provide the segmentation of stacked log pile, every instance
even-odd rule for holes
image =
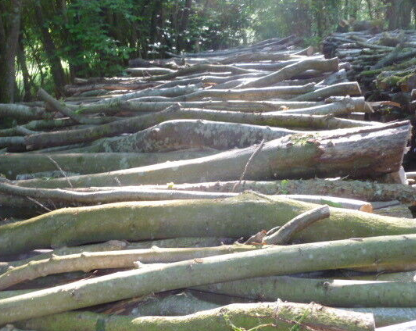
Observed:
[[[414,271],[416,264],[416,224],[413,219],[383,216],[372,212],[379,207],[397,203],[412,204],[415,200],[416,190],[406,183],[401,167],[410,132],[410,122],[381,123],[362,120],[373,108],[364,100],[358,83],[347,81],[344,69],[349,67],[337,58],[326,59],[309,49],[291,49],[298,39],[290,38],[270,40],[245,48],[191,55],[156,61],[134,60],[128,72],[139,78],[81,81],[67,89],[73,96],[60,102],[41,89],[38,94],[40,101],[32,104],[0,105],[0,115],[12,124],[0,130],[0,171],[4,176],[0,181],[0,291],[0,325],[13,324],[16,328],[34,330],[255,330],[371,330],[416,319]]]
[[[401,119],[413,114],[410,104],[410,93],[416,86],[416,32],[412,30],[407,31],[398,30],[374,34],[369,31],[362,31],[342,33],[334,33],[325,40],[323,45],[325,56],[330,57],[336,56],[345,61],[351,63],[351,67],[347,74],[350,79],[359,81],[363,88],[367,101],[393,101],[389,103],[381,103],[380,106],[396,110],[396,117],[399,110]],[[391,120],[393,116],[383,113],[387,120]]]

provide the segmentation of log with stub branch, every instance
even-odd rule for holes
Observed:
[[[376,178],[385,174],[399,171],[410,130],[409,122],[398,122],[382,126],[354,129],[325,134],[315,133],[292,135],[267,142],[248,166],[244,180],[261,180],[345,176],[361,178],[366,176]],[[248,161],[258,147],[253,146],[244,149],[229,151],[202,158],[188,160],[99,174],[68,177],[74,187],[131,185],[200,182],[220,180],[236,180],[240,178],[246,167]],[[58,188],[67,186],[67,178],[46,180],[38,179],[19,182],[22,186]],[[375,146],[374,141],[378,142]]]
[[[149,266],[135,270],[116,273],[96,278],[78,281],[68,284],[0,300],[0,325],[13,322],[67,311],[149,294],[169,290],[235,280],[253,277],[276,275],[284,275],[302,272],[325,270],[332,270],[362,266],[371,265],[377,260],[384,264],[394,263],[399,260],[404,263],[416,261],[414,254],[416,247],[416,235],[407,236],[392,236],[361,239],[340,240],[331,242],[286,246],[277,246],[273,248],[204,258],[154,266]]]
[[[300,214],[317,207],[316,205],[276,196],[261,197],[248,193],[233,198],[209,200],[181,200],[142,202],[128,202],[89,207],[66,208],[47,213],[22,222],[8,224],[0,226],[0,251],[2,255],[9,255],[41,248],[53,248],[114,240],[129,240],[133,241],[188,237],[228,237],[233,238],[248,237],[263,230],[269,230],[283,225]],[[343,239],[353,237],[362,237],[416,233],[416,226],[412,219],[396,218],[350,210],[330,207],[331,217],[316,223],[301,231],[294,237],[294,241],[307,242]],[[168,209],[169,215],[165,216]],[[194,220],[190,224],[189,219]]]

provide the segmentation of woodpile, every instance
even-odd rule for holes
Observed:
[[[347,80],[348,55],[326,59],[309,48],[297,49],[298,38],[271,39],[248,47],[171,57],[165,60],[132,59],[128,78],[78,80],[66,89],[68,98],[60,102],[40,88],[38,103],[0,105],[0,116],[11,123],[0,130],[0,174],[0,261],[0,325],[13,324],[16,328],[34,330],[254,330],[375,330],[416,319],[416,289],[414,283],[416,264],[416,225],[406,208],[416,200],[416,190],[401,169],[411,130],[409,120],[386,123],[365,120],[373,111],[372,104],[364,100],[359,84]],[[398,207],[406,217],[383,216],[392,205]],[[374,48],[384,52],[393,47]]]

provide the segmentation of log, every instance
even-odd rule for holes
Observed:
[[[353,96],[358,96],[362,95],[362,93],[359,84],[356,82],[351,83],[350,81],[345,83],[340,83],[318,89],[312,92],[311,92],[297,96],[292,99],[294,101],[303,101],[322,100],[332,96],[344,96],[348,95]]]
[[[230,254],[238,252],[245,252],[257,249],[260,246],[239,245],[224,246],[199,248],[160,248],[155,246],[149,249],[131,249],[120,251],[86,252],[75,254],[60,256],[52,255],[49,259],[39,260],[31,260],[29,263],[18,266],[9,267],[4,273],[0,274],[0,290],[6,289],[14,285],[30,280],[54,274],[65,273],[79,271],[87,272],[99,269],[134,269],[138,262],[147,264],[160,263],[168,263],[201,258],[211,256],[217,256],[225,254]]]
[[[404,323],[393,325],[388,326],[375,329],[378,331],[416,331],[416,320],[412,320],[414,321],[411,321]]]
[[[15,104],[0,104],[0,118],[4,118],[9,117],[19,120],[31,120],[48,118],[52,118],[54,116],[46,112],[44,108],[38,107],[32,107],[23,105]]]
[[[125,136],[103,139],[94,142],[89,146],[71,150],[71,152],[92,153],[112,152],[115,153],[125,152],[132,153],[143,153],[162,152],[194,148],[199,149],[207,147],[219,150],[227,150],[235,148],[244,148],[260,142],[264,139],[268,141],[286,136],[292,134],[301,133],[301,131],[291,130],[279,128],[254,125],[213,121],[197,120],[174,120],[164,122],[152,127],[129,136]]]
[[[343,128],[375,125],[379,125],[371,122],[356,121],[343,119],[334,118],[322,115],[285,114],[281,112],[271,112],[263,114],[195,109],[182,109],[177,105],[169,108],[163,111],[146,115],[120,120],[110,123],[87,128],[61,132],[55,132],[32,135],[25,137],[25,142],[28,149],[38,149],[48,147],[67,145],[92,141],[104,137],[113,136],[124,133],[134,133],[138,131],[143,130],[164,121],[176,119],[196,119],[260,125],[278,126],[292,128],[325,129]]]
[[[329,242],[290,246],[278,246],[268,249],[210,257],[143,268],[75,282],[68,284],[0,300],[0,325],[28,319],[95,305],[173,289],[248,278],[271,275],[282,275],[300,272],[343,268],[371,264],[382,256],[385,263],[399,260],[411,262],[416,260],[413,252],[416,247],[416,235],[407,236],[391,236],[379,238],[369,238],[361,240],[344,240]]]
[[[325,135],[309,133],[289,136],[267,142],[250,165],[244,180],[262,180],[304,178],[346,176],[358,178],[366,177],[375,178],[384,174],[399,171],[410,129],[409,122],[399,122],[383,126],[358,129]],[[240,178],[249,159],[257,147],[253,146],[244,149],[229,151],[198,159],[179,161],[151,166],[99,174],[69,177],[73,187],[131,185],[200,182],[219,180],[236,180]],[[67,186],[67,179],[52,179],[48,181],[37,179],[17,183],[22,186],[58,188]],[[376,139],[378,144],[374,145]]]
[[[301,86],[283,86],[259,88],[241,89],[209,89],[203,90],[173,98],[167,101],[185,102],[201,100],[205,98],[212,98],[215,100],[240,100],[259,101],[276,98],[287,98],[296,95],[308,93],[314,91],[314,83]]]
[[[95,252],[102,252],[126,250],[151,249],[152,247],[167,248],[188,248],[207,247],[224,245],[228,245],[233,243],[237,240],[233,238],[195,237],[193,238],[179,238],[156,240],[136,242],[130,242],[114,240],[98,244],[85,245],[73,247],[64,247],[56,249],[24,259],[7,262],[2,262],[0,268],[0,272],[3,273],[8,270],[9,267],[18,267],[29,263],[33,261],[46,260],[51,258],[54,256],[62,256]]]
[[[241,84],[240,88],[249,88],[269,86],[284,80],[290,79],[295,76],[309,69],[315,69],[323,72],[332,71],[338,71],[339,62],[337,58],[328,60],[322,59],[308,59],[300,61],[297,63],[288,66],[278,71],[266,76],[244,84]]]
[[[95,331],[98,324],[109,331],[132,330],[146,330],[150,331],[162,329],[168,331],[186,331],[203,329],[209,331],[218,331],[232,329],[247,330],[258,329],[279,331],[288,330],[294,327],[305,327],[309,329],[327,331],[333,330],[346,331],[374,331],[374,319],[371,314],[348,312],[315,304],[305,305],[300,304],[277,302],[279,303],[235,304],[180,317],[141,317],[111,316],[86,312],[71,312],[40,318],[18,323],[17,326],[26,329],[33,329],[45,331],[67,331],[75,329],[90,331]]]
[[[250,190],[270,195],[281,194],[301,195],[334,196],[361,200],[366,201],[387,201],[398,200],[403,203],[413,203],[416,199],[416,189],[408,185],[392,184],[385,184],[376,182],[352,180],[338,180],[311,179],[307,180],[292,180],[270,181],[243,181],[242,185],[238,186],[236,192],[240,192],[246,190]],[[156,189],[195,190],[217,192],[231,192],[238,181],[234,181],[224,182],[218,181],[216,182],[185,184],[145,185],[141,186],[143,188]]]
[[[299,102],[283,100],[284,101],[243,101],[239,100],[219,101],[208,101],[181,102],[182,108],[204,108],[216,110],[222,110],[246,112],[257,112],[276,111],[283,109],[307,108],[322,105],[322,102]],[[113,114],[123,111],[135,113],[144,113],[161,111],[171,106],[176,104],[176,102],[141,102],[136,99],[130,99],[132,100],[123,101],[116,105],[100,105],[90,104],[83,106],[83,113],[88,114],[100,113]]]
[[[50,212],[23,222],[13,223],[0,226],[0,251],[2,255],[9,255],[41,248],[54,248],[114,240],[128,240],[132,241],[190,237],[228,237],[232,238],[249,237],[255,233],[281,226],[300,214],[316,207],[316,205],[275,196],[264,198],[248,193],[233,198],[210,200],[179,200],[148,202],[128,202],[89,207],[66,208]],[[316,223],[296,235],[295,240],[303,242],[334,240],[356,237],[364,237],[388,235],[411,234],[416,232],[416,226],[412,219],[390,217],[356,211],[330,207],[331,217]],[[166,219],[166,210],[171,212]],[[251,222],[254,218],[258,222]],[[344,231],[339,231],[341,226]],[[192,219],[192,223],[187,222]]]
[[[64,172],[69,172],[81,174],[87,174],[105,172],[121,169],[125,169],[178,160],[191,159],[205,156],[215,154],[217,151],[199,150],[190,150],[186,151],[179,151],[163,153],[108,153],[110,152],[88,154],[84,153],[56,154],[3,154],[0,158],[0,171],[6,178],[13,179],[20,175],[55,171],[57,169],[56,165],[51,159],[55,161]]]
[[[193,288],[202,291],[224,295],[240,297],[247,299],[271,302],[280,299],[284,301],[288,301],[304,303],[315,302],[324,305],[335,307],[352,307],[387,308],[387,307],[398,308],[414,308],[416,305],[415,293],[416,289],[413,283],[378,281],[352,280],[346,280],[319,278],[315,279],[311,278],[302,278],[287,276],[275,276],[271,277],[266,277],[245,279],[231,282],[222,283],[200,286]]]

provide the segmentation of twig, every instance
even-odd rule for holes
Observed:
[[[263,147],[265,143],[265,139],[263,139],[257,148],[250,157],[246,164],[242,174],[239,180],[239,182],[234,185],[232,192],[234,192],[241,183],[243,180],[245,176],[249,166],[255,157],[256,157]]]
[[[70,186],[72,189],[73,187],[73,186],[66,174],[63,170],[55,160],[53,160],[51,156],[47,155],[47,158],[55,165],[65,178]]]

